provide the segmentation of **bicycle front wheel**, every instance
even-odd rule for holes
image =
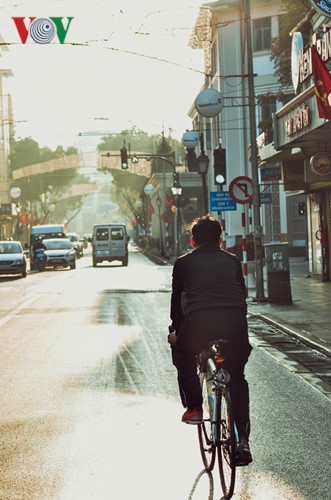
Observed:
[[[198,425],[198,433],[200,450],[203,463],[206,471],[212,472],[215,463],[216,451],[215,446],[213,442],[212,435],[212,428],[211,424],[212,418],[212,410],[208,396],[207,383],[207,379],[206,375],[201,375],[201,380],[203,400],[203,422]]]
[[[235,436],[233,415],[230,396],[227,388],[225,388],[220,399],[220,422],[218,432],[218,442],[217,451],[220,477],[224,498],[226,500],[231,498],[233,494],[235,481],[235,474],[236,470],[235,463],[235,458],[236,440]]]

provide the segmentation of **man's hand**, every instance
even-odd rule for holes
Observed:
[[[174,346],[176,343],[176,332],[174,331],[168,334],[168,343],[172,346]]]

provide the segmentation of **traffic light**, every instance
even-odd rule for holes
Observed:
[[[214,176],[215,184],[225,184],[226,182],[226,150],[221,148],[216,148],[218,149],[214,149]]]
[[[127,151],[126,147],[122,147],[120,151],[121,157],[121,168],[123,169],[127,169],[128,167],[128,158]]]
[[[131,160],[133,164],[135,164],[139,162],[139,159],[136,154],[135,154],[131,156]]]
[[[197,171],[197,163],[195,150],[191,148],[187,148],[187,153],[186,158],[188,170],[190,172]]]

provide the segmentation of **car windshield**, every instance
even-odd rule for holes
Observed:
[[[48,251],[49,250],[58,250],[62,249],[67,250],[71,249],[72,247],[71,243],[67,240],[63,239],[64,240],[45,240],[44,243]]]
[[[12,254],[21,253],[22,251],[20,245],[16,243],[12,243],[8,242],[9,243],[1,243],[0,246],[0,254]]]

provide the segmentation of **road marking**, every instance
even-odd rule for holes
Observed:
[[[0,326],[1,326],[7,322],[12,319],[21,311],[29,305],[38,298],[38,295],[35,294],[33,295],[18,306],[10,313],[3,317],[0,321]]]

